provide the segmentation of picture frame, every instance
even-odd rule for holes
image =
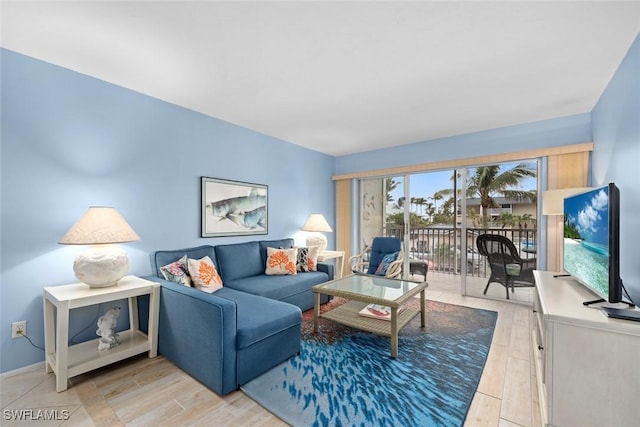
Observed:
[[[207,177],[201,176],[201,237],[212,237],[268,234],[268,185]]]

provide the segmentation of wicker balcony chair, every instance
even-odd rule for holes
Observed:
[[[530,258],[522,259],[519,255],[516,247],[511,240],[504,236],[493,234],[482,234],[477,237],[476,241],[477,249],[481,255],[486,256],[491,270],[491,274],[483,293],[486,294],[490,284],[494,282],[499,283],[505,287],[506,293],[506,298],[509,299],[509,288],[515,293],[515,287],[531,287],[535,286],[533,275],[533,271],[536,267],[536,258]]]
[[[364,249],[359,255],[350,257],[349,262],[351,269],[354,273],[358,273],[383,275],[388,278],[400,278],[402,274],[403,254],[401,239],[394,237],[375,237],[372,242],[371,246],[365,245]],[[384,273],[378,269],[385,256],[388,255],[392,256],[397,253],[394,260],[388,263]]]

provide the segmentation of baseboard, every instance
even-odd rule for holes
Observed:
[[[37,363],[20,368],[10,371],[5,372],[0,374],[0,379],[4,380],[4,379],[8,378],[25,373],[42,369],[45,370],[44,361]]]

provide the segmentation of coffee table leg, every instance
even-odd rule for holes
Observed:
[[[319,328],[319,324],[320,304],[320,293],[316,292],[315,294],[314,292],[314,332],[318,332]]]
[[[420,293],[420,297],[421,317],[421,327],[425,329],[426,324],[426,320],[425,299],[425,290],[423,289]]]
[[[398,309],[393,307],[391,309],[391,358],[397,358],[398,350],[398,324],[397,320],[398,314]]]

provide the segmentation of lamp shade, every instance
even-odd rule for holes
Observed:
[[[73,245],[94,245],[99,244],[122,243],[140,240],[140,238],[127,222],[118,212],[114,207],[90,207],[85,213],[69,230],[62,238],[59,243]]]
[[[577,187],[575,188],[569,188],[549,190],[543,192],[543,199],[542,203],[543,215],[564,215],[564,199],[579,193],[586,192],[592,188],[586,187]]]
[[[116,285],[118,281],[126,274],[129,268],[128,257],[124,251],[108,244],[129,242],[141,239],[119,213],[113,207],[90,207],[62,238],[59,243],[70,245],[98,245],[91,248],[76,257],[73,267],[76,277],[82,282],[92,287],[104,287]]]
[[[323,232],[331,232],[333,231],[322,214],[312,214],[308,219],[301,229],[302,231]]]
[[[301,230],[311,232],[307,237],[306,241],[307,247],[315,246],[319,247],[319,251],[320,253],[324,252],[327,246],[327,238],[321,233],[326,232],[332,232],[331,228],[322,214],[312,214],[303,226]]]

